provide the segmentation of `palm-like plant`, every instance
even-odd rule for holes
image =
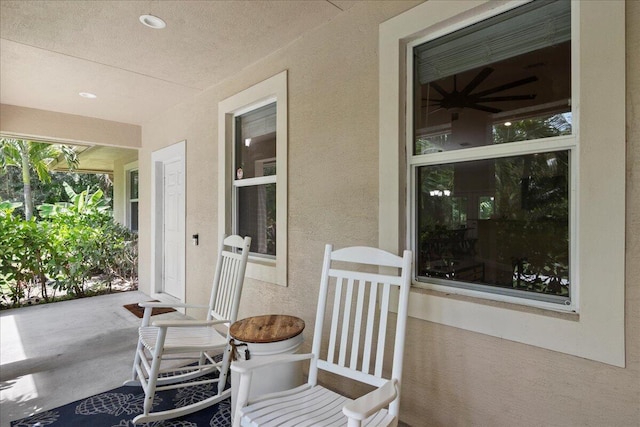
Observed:
[[[33,215],[33,200],[31,192],[31,171],[35,171],[40,181],[47,183],[51,180],[49,165],[62,155],[72,171],[78,164],[78,159],[76,154],[71,147],[63,145],[56,145],[32,141],[9,138],[0,138],[0,171],[5,172],[7,167],[12,166],[21,169],[24,192],[25,219],[30,220]]]

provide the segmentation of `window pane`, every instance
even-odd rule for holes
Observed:
[[[465,287],[465,283],[484,284],[486,290],[521,291],[569,298],[569,151],[561,151],[503,158],[418,167],[416,179],[418,280],[442,279],[445,283]]]
[[[130,186],[130,199],[138,199],[138,180],[139,174],[138,170],[134,170],[130,172],[130,180],[129,178]]]
[[[276,255],[276,184],[267,184],[237,188],[238,208],[237,221],[238,233],[243,236],[250,236],[252,239],[251,248],[251,252],[267,255]]]
[[[276,174],[276,102],[240,116],[236,117],[235,174],[235,179],[249,178],[272,175]]]
[[[138,231],[138,202],[131,202],[130,205],[130,227],[131,231]]]
[[[414,50],[415,63],[414,78],[415,95],[414,106],[414,151],[416,155],[571,134],[572,122],[570,102],[571,96],[571,72],[570,1],[533,2],[469,27],[418,46]]]

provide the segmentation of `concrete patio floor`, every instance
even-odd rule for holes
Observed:
[[[0,311],[0,427],[8,427],[12,421],[120,386],[130,376],[140,319],[122,306],[152,299],[138,290],[108,295]],[[184,317],[179,312],[157,315],[154,319]]]

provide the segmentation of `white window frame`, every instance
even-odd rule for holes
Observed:
[[[130,174],[134,171],[139,170],[138,161],[134,161],[123,166],[124,172],[125,194],[125,213],[124,224],[131,230],[132,221],[131,220],[131,202],[135,201],[139,203],[139,199],[131,199],[131,183]],[[140,192],[140,188],[138,188],[138,193]]]
[[[218,220],[219,235],[234,233],[235,212],[234,187],[248,185],[276,182],[276,222],[277,226],[276,243],[276,257],[250,255],[245,276],[267,282],[287,286],[287,152],[287,70],[280,73],[222,101],[218,105]],[[276,176],[257,177],[240,181],[234,179],[233,151],[235,144],[235,117],[269,104],[276,102]]]
[[[407,109],[406,118],[406,154],[408,161],[407,187],[409,243],[414,252],[414,264],[417,259],[416,216],[416,170],[422,166],[453,164],[477,160],[493,160],[501,158],[559,151],[569,151],[569,195],[576,195],[578,163],[578,138],[575,130],[579,128],[579,116],[573,113],[572,134],[564,136],[522,141],[496,145],[491,145],[418,155],[413,154],[414,108],[413,98],[414,90],[414,48],[436,38],[442,34],[432,33],[407,43],[406,88]],[[566,305],[537,300],[534,293],[528,296],[517,297],[489,291],[458,288],[447,285],[414,280],[414,285],[423,288],[513,303],[554,310],[572,312],[578,311],[578,294],[573,269],[570,269],[570,299]],[[576,222],[570,219],[569,238],[570,266],[576,265]],[[575,200],[569,197],[569,219],[575,218]],[[572,66],[576,72],[577,55],[576,49],[572,49]],[[572,93],[577,90],[575,81],[572,81]]]
[[[524,305],[486,293],[471,293],[452,288],[427,290],[413,287],[409,314],[414,317],[579,356],[619,366],[625,366],[624,313],[625,172],[625,65],[624,2],[572,2],[572,102],[574,130],[571,136],[533,142],[537,149],[556,144],[573,148],[572,206],[570,214],[575,237],[572,242],[572,312],[563,312],[556,307],[533,304]],[[397,252],[404,247],[411,247],[411,197],[408,184],[411,170],[406,164],[406,144],[411,140],[412,127],[404,112],[410,110],[413,99],[408,92],[407,49],[419,41],[447,34],[523,4],[528,1],[483,1],[461,2],[426,2],[380,25],[379,95],[380,99],[379,145],[380,153],[379,188],[379,243],[381,247]],[[468,161],[478,153],[468,148]],[[603,72],[607,77],[607,85],[602,84]]]

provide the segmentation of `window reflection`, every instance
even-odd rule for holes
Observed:
[[[423,279],[432,278],[461,282],[481,283],[496,287],[514,289],[567,297],[569,286],[569,250],[568,190],[569,157],[568,150],[512,157],[421,167],[417,168],[418,277]]]
[[[235,187],[236,209],[234,228],[239,235],[252,237],[251,252],[255,254],[275,256],[276,252],[276,122],[277,111],[276,103],[272,103],[235,117]]]
[[[261,185],[242,187],[238,189],[238,220],[239,234],[243,236],[252,236],[251,252],[267,255],[276,255],[276,184],[267,184]]]
[[[413,225],[418,280],[488,292],[562,303],[569,300],[569,202],[570,150],[559,137],[573,134],[573,119],[571,105],[571,3],[566,1],[533,1],[467,27],[417,45],[413,49],[413,155],[409,162],[415,171],[415,221]]]
[[[276,104],[274,103],[239,116],[236,119],[236,144],[235,153],[236,179],[243,179],[264,176],[275,175],[276,143]]]

